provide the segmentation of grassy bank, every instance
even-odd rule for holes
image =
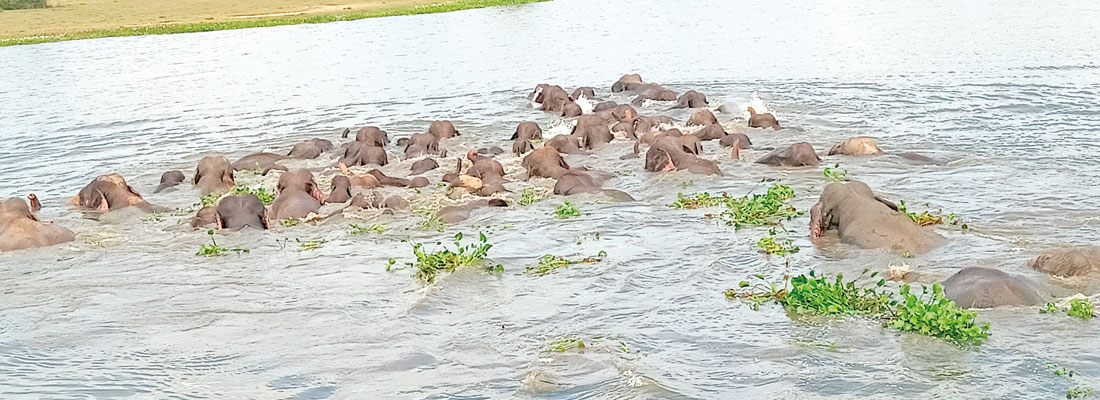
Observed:
[[[257,0],[213,5],[195,0],[104,0],[98,4],[95,0],[87,0],[70,6],[63,5],[44,9],[0,12],[0,47],[81,39],[197,32],[302,24],[311,24],[381,17],[436,13],[503,5],[511,5],[538,2],[548,0],[357,0],[343,5],[319,5],[311,0],[281,0],[271,1]],[[102,28],[114,24],[112,28]],[[70,31],[52,31],[59,29]]]

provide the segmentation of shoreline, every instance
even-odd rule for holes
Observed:
[[[238,16],[227,16],[228,20],[186,23],[123,27],[107,29],[94,29],[86,31],[6,38],[0,38],[0,47],[36,44],[85,39],[188,33],[305,24],[315,24],[342,21],[349,21],[372,18],[429,14],[508,5],[516,5],[548,1],[550,0],[456,0],[440,3],[422,4],[364,11],[353,11],[341,13],[329,13],[311,14],[307,11],[264,14],[278,18],[242,19]],[[288,18],[287,14],[297,14]]]

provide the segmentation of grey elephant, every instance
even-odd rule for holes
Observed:
[[[884,248],[898,253],[923,254],[943,244],[945,240],[942,236],[927,228],[919,226],[905,215],[898,211],[896,205],[873,193],[865,183],[857,181],[832,183],[825,187],[818,202],[810,209],[810,237],[820,237],[824,232],[835,229],[843,242],[869,249]]]

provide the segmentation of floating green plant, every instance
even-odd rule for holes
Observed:
[[[205,245],[201,245],[199,250],[195,255],[206,257],[214,257],[223,256],[230,252],[236,252],[238,255],[242,253],[248,253],[251,251],[246,248],[232,248],[232,249],[221,246],[217,244],[214,238],[214,231],[209,229],[206,233],[210,236],[211,244]]]
[[[832,167],[826,167],[823,172],[826,179],[832,182],[840,182],[849,180],[848,171],[844,170],[840,173],[839,166],[839,162]]]
[[[300,243],[300,247],[299,251],[312,251],[320,249],[326,241],[323,239],[319,239],[307,240],[303,241],[297,238],[296,237],[296,242]]]
[[[713,196],[706,192],[684,196],[681,192],[677,194],[678,200],[668,205],[672,208],[689,209],[696,209],[709,207],[713,207],[725,204],[729,199],[728,195],[724,194],[717,196]]]
[[[564,219],[577,217],[581,217],[581,211],[577,208],[569,201],[566,201],[562,204],[557,206],[555,210],[555,218],[560,219]]]
[[[487,237],[483,234],[479,234],[479,242],[472,244],[462,245],[461,241],[463,237],[462,233],[457,233],[454,240],[454,250],[447,248],[429,251],[425,251],[422,243],[413,243],[413,252],[417,262],[408,264],[417,268],[416,277],[429,284],[433,283],[437,274],[443,272],[452,273],[458,269],[483,265],[492,245],[487,242]],[[486,267],[489,271],[503,272],[503,267],[499,264],[493,267]],[[442,243],[436,243],[437,247]]]
[[[521,193],[521,198],[519,204],[524,206],[534,204],[548,197],[550,193],[548,190],[544,189],[528,188],[524,188]]]
[[[373,232],[374,233],[380,234],[384,233],[387,229],[385,225],[377,224],[372,224],[368,226],[363,226],[355,224],[349,224],[351,235],[365,235]]]
[[[229,195],[248,194],[252,194],[258,197],[264,205],[271,205],[275,198],[275,195],[267,192],[265,188],[251,188],[240,186],[235,186],[230,190]]]
[[[781,256],[783,257],[800,252],[800,248],[794,245],[792,240],[787,240],[783,242],[776,242],[774,236],[769,236],[760,239],[756,244],[756,247],[760,248],[765,254]]]
[[[588,257],[577,260],[570,260],[549,254],[542,256],[539,261],[538,265],[527,268],[526,272],[538,275],[546,275],[558,269],[571,265],[585,263],[596,263],[601,261],[607,255],[605,251],[600,251],[596,257]]]
[[[955,303],[944,296],[941,283],[935,283],[932,287],[931,295],[925,299],[911,293],[909,284],[902,285],[900,292],[904,299],[898,306],[896,313],[889,323],[891,327],[904,331],[913,332],[941,338],[961,344],[979,344],[989,336],[989,322],[979,326],[975,321],[976,312],[971,311],[957,307]],[[922,294],[929,294],[926,285]]]
[[[738,229],[747,226],[754,226],[777,225],[784,221],[790,220],[804,213],[785,203],[796,194],[788,185],[775,184],[769,188],[765,194],[758,194],[736,198],[729,198],[726,202],[727,209],[718,216],[728,224]]]

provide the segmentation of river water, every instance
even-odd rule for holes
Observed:
[[[889,198],[960,216],[972,229],[939,228],[950,244],[913,259],[824,241],[816,247],[806,238],[806,215],[786,225],[802,251],[791,257],[790,272],[857,273],[900,266],[943,278],[966,266],[994,267],[1028,277],[1058,297],[1098,288],[1067,287],[1025,266],[1036,253],[1053,244],[1095,244],[1100,230],[1100,147],[1100,4],[1093,1],[881,2],[650,2],[559,0],[548,3],[362,21],[177,35],[100,39],[0,49],[0,197],[36,192],[45,202],[41,215],[78,232],[77,242],[49,248],[0,254],[0,397],[5,398],[927,398],[1058,398],[1077,385],[1100,390],[1100,333],[1095,322],[1038,314],[1035,308],[982,310],[978,319],[992,323],[992,337],[979,348],[963,349],[934,338],[898,333],[866,319],[792,320],[777,306],[750,307],[724,298],[723,291],[755,273],[778,279],[787,269],[782,258],[766,258],[751,247],[766,229],[734,230],[702,218],[705,212],[669,209],[678,192],[761,192],[768,177],[796,188],[795,207],[807,211],[826,182],[820,169],[835,163]],[[526,97],[537,83],[596,86],[598,97],[627,101],[608,92],[612,81],[631,71],[676,90],[699,89],[717,105],[767,105],[788,129],[747,132],[760,148],[808,140],[820,151],[849,136],[872,135],[887,152],[915,151],[949,162],[945,165],[910,165],[895,157],[827,157],[820,168],[779,169],[734,160],[713,141],[703,151],[723,168],[724,177],[646,173],[640,160],[619,160],[631,147],[620,141],[590,156],[570,157],[571,163],[615,173],[608,186],[631,193],[639,201],[619,204],[589,195],[569,199],[587,214],[571,221],[551,218],[559,196],[530,206],[480,212],[441,233],[417,228],[419,215],[362,213],[265,232],[218,233],[218,244],[252,250],[247,254],[205,259],[193,253],[211,238],[186,226],[187,217],[165,214],[159,221],[122,211],[96,219],[62,205],[95,175],[119,171],[153,204],[186,208],[199,198],[192,188],[152,195],[161,171],[191,170],[203,155],[239,156],[260,150],[285,151],[294,142],[318,136],[334,139],[337,128],[374,124],[399,137],[425,130],[430,120],[451,119],[464,135],[444,145],[456,154],[468,146],[505,145],[517,122],[532,120],[555,132],[567,129],[560,118],[536,111]],[[491,261],[505,266],[501,275],[465,269],[424,288],[407,268],[386,272],[387,260],[411,261],[411,241],[433,242],[480,231],[489,236]],[[575,265],[543,277],[523,273],[543,253],[578,258],[607,252],[602,263]],[[545,180],[524,181],[518,158],[503,155],[513,190],[553,184]],[[443,204],[444,189],[433,186],[419,194],[399,191],[419,207]],[[586,341],[585,350],[546,352],[551,341],[575,337]],[[688,112],[652,103],[641,111],[686,120]],[[350,235],[350,224],[386,224],[384,234]],[[271,186],[272,180],[241,173],[239,183]],[[1054,376],[1052,364],[1077,371],[1073,378]],[[719,114],[730,130],[745,131],[741,121]],[[304,250],[298,241],[325,240],[318,250]],[[331,166],[333,154],[301,166]],[[383,169],[396,174],[409,168],[404,161]],[[319,173],[323,185],[334,173]]]

